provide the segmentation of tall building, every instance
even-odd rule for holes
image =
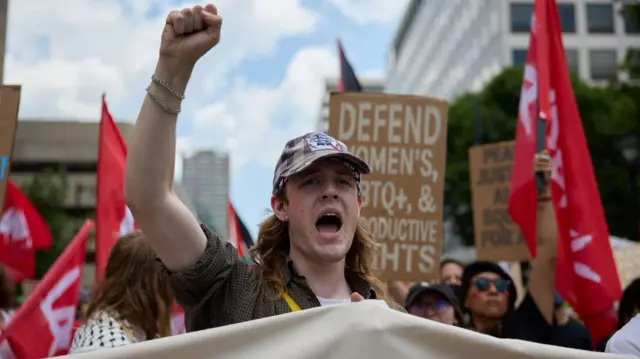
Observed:
[[[66,229],[68,240],[78,230],[86,218],[94,218],[96,200],[95,196],[99,126],[97,122],[65,120],[19,119],[12,155],[10,179],[20,188],[30,183],[35,174],[46,169],[59,170],[65,174],[66,190],[63,206],[66,213],[71,219]],[[95,242],[92,234],[87,247],[86,263],[83,269],[83,287],[92,288],[95,276]],[[195,208],[183,189],[176,187],[176,193],[194,214]],[[134,125],[128,123],[117,123],[125,141],[129,138]]]
[[[223,238],[227,238],[227,203],[229,195],[229,154],[212,151],[201,151],[183,160],[183,179],[182,183],[185,190],[189,197],[194,199],[197,208],[200,207],[211,217],[210,219],[216,231]]]
[[[4,68],[4,61],[6,49],[6,40],[8,17],[8,0],[0,0],[0,84],[3,84]]]
[[[395,38],[388,53],[385,91],[390,93],[421,94],[450,100],[466,91],[479,90],[505,66],[524,64],[526,56],[534,0],[445,0],[435,1],[411,0],[397,30]],[[631,17],[623,14],[623,1],[605,0],[562,0],[558,4],[568,67],[582,78],[595,83],[621,76],[620,80],[640,79],[639,74],[619,74],[618,66],[630,48],[640,50],[640,28]]]
[[[329,101],[331,92],[337,91],[338,83],[338,79],[327,79],[325,82],[325,92],[324,92],[319,115],[316,127],[316,131],[323,132],[327,132],[329,124],[328,122],[329,116]],[[384,79],[380,78],[363,78],[359,80],[363,92],[374,92],[379,93],[384,91]]]

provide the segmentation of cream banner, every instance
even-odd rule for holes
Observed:
[[[366,301],[347,305],[319,308],[203,331],[175,336],[117,348],[69,356],[78,359],[173,359],[178,358],[203,359],[272,358],[282,359],[289,358],[299,359],[352,358],[386,359],[395,358],[411,359],[457,359],[480,358],[505,359],[589,359],[626,358],[616,355],[588,352],[542,345],[515,340],[497,339],[466,330],[444,325],[390,310],[382,301]]]

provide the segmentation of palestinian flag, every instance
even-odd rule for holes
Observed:
[[[340,67],[340,78],[338,84],[338,92],[362,92],[362,88],[352,67],[346,56],[340,40],[337,40],[339,57]]]
[[[249,264],[251,261],[249,254],[249,249],[254,243],[253,239],[246,226],[237,214],[233,205],[229,199],[228,202],[227,216],[228,222],[228,239],[238,250],[239,257]]]

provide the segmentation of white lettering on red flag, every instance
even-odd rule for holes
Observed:
[[[533,135],[533,128],[535,121],[535,110],[531,111],[531,107],[535,108],[537,105],[537,94],[538,90],[537,83],[537,72],[535,68],[528,63],[525,68],[523,83],[521,90],[519,109],[519,119],[524,129],[526,136],[529,137]]]
[[[23,242],[25,248],[32,248],[32,242],[27,221],[23,211],[14,207],[10,207],[4,211],[0,220],[0,232],[4,237],[5,243],[19,243]]]
[[[125,211],[124,216],[120,224],[119,229],[119,235],[122,236],[132,232],[135,230],[135,222],[132,214],[130,210],[126,205],[125,207]]]
[[[21,307],[17,311],[3,333],[17,358],[41,358],[67,354],[71,342],[71,336],[79,292],[82,267],[85,261],[86,247],[89,235],[94,225],[93,221],[87,220],[80,230],[51,267]]]
[[[53,356],[60,350],[68,349],[71,341],[71,335],[76,309],[76,304],[55,307],[56,302],[71,288],[78,288],[74,285],[80,279],[81,271],[78,265],[65,274],[56,284],[40,304],[40,308],[48,323],[53,339],[49,351],[49,356]]]

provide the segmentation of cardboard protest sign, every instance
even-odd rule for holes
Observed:
[[[512,220],[507,210],[508,204],[514,148],[514,141],[509,141],[484,145],[474,146],[469,149],[470,174],[473,206],[473,213],[476,255],[479,260],[498,261],[529,261],[531,257],[525,240],[519,228]]]
[[[17,127],[17,122],[21,88],[20,86],[6,86],[0,86],[0,209],[4,201],[7,181],[9,177],[10,169],[10,160],[13,149],[14,140]]]
[[[438,274],[443,232],[442,213],[446,151],[447,103],[441,100],[423,97],[365,93],[332,93],[330,99],[329,133],[349,147],[350,151],[366,161],[372,167],[372,174],[363,177],[361,187],[363,198],[362,216],[366,226],[381,244],[381,254],[376,259],[376,266],[384,273],[383,278],[413,282],[434,279]]]

